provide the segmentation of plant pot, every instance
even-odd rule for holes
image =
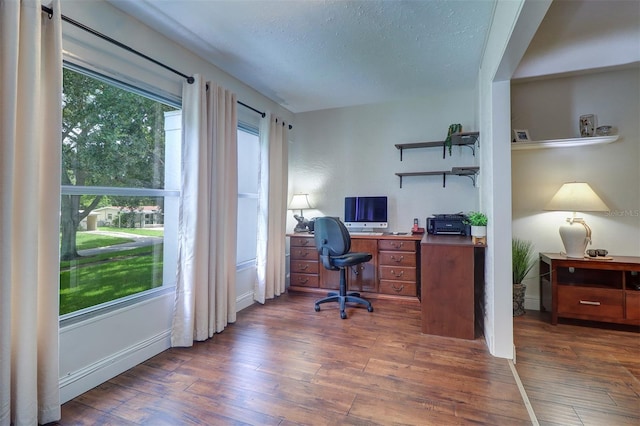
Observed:
[[[486,226],[471,226],[471,236],[478,237],[486,237],[487,233],[486,228]]]
[[[526,289],[526,285],[522,284],[513,284],[513,317],[520,316],[525,314],[524,302]]]

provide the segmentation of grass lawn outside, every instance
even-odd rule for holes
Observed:
[[[151,245],[132,249],[127,249],[90,256],[85,256],[69,261],[60,261],[60,303],[59,314],[62,315],[82,309],[118,299],[163,285],[163,243]],[[131,241],[125,238],[117,238],[89,233],[78,232],[78,249],[95,248],[109,246]]]
[[[99,227],[99,231],[111,232],[126,233],[137,235],[146,236],[162,237],[164,234],[164,229],[144,228],[129,228],[107,227]]]

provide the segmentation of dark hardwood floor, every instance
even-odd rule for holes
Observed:
[[[555,326],[551,325],[545,315],[537,311],[528,311],[525,315],[514,319],[514,337],[516,348],[516,368],[540,425],[593,425],[602,426],[625,425],[640,425],[640,335],[637,327],[610,326],[603,324],[588,326],[579,322],[565,322]]]
[[[198,343],[192,348],[172,348],[63,405],[61,425],[224,425],[229,424],[284,425],[308,424],[313,425],[443,425],[466,424],[507,425],[532,424],[507,361],[490,356],[483,338],[471,341],[424,335],[420,332],[420,304],[375,300],[373,314],[361,308],[347,308],[348,320],[340,319],[337,305],[325,304],[317,314],[313,308],[314,295],[291,293],[269,302],[264,306],[253,306],[240,312],[235,323],[209,341]]]

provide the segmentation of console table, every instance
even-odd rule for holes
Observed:
[[[420,247],[419,242],[423,235],[400,235],[387,234],[383,235],[351,235],[351,251],[372,253],[372,260],[350,268],[347,274],[348,291],[357,291],[367,298],[394,298],[418,301],[420,285]],[[297,291],[324,293],[328,290],[336,290],[339,286],[339,271],[332,271],[325,269],[319,259],[314,240],[314,236],[310,234],[290,234],[290,290]]]
[[[623,324],[640,325],[640,257],[626,256],[612,256],[608,261],[601,258],[568,258],[564,255],[553,253],[540,253],[540,311],[551,311],[551,323],[555,325],[559,318],[567,318]]]

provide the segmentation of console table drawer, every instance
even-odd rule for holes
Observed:
[[[622,290],[618,290],[591,288],[568,286],[558,286],[558,314],[570,314],[602,318],[622,318],[623,314],[623,294]]]
[[[400,295],[405,296],[417,296],[417,291],[416,282],[402,281],[389,280],[381,279],[379,283],[379,293],[388,294]]]
[[[626,293],[626,319],[631,320],[640,320],[640,291],[632,290],[634,291],[628,290]]]
[[[405,251],[416,252],[416,241],[410,240],[382,240],[382,239],[378,241],[378,249],[381,251]]]
[[[319,276],[316,274],[290,273],[290,285],[296,286],[309,287],[319,287]]]
[[[318,262],[302,260],[291,260],[290,265],[291,273],[318,274]]]
[[[379,265],[400,266],[405,266],[416,267],[416,252],[384,252],[380,251],[379,254]]]
[[[315,247],[311,248],[312,247],[296,247],[292,246],[290,249],[290,255],[291,259],[304,259],[314,261],[318,261],[318,255]]]
[[[380,280],[388,280],[409,281],[416,282],[416,267],[407,267],[385,266],[380,266]]]

